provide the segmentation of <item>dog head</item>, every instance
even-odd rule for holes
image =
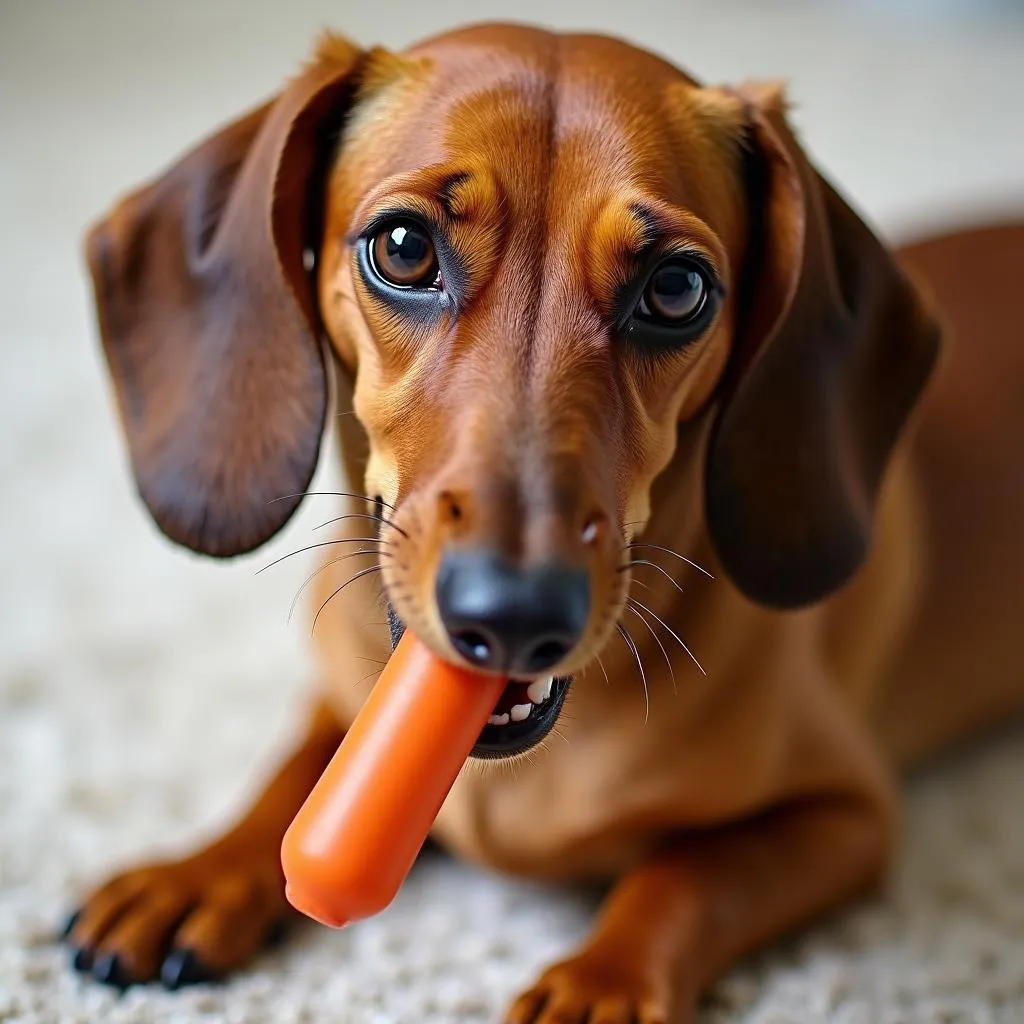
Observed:
[[[248,551],[273,535],[291,515],[315,468],[328,396],[321,341],[333,350],[368,446],[352,483],[388,510],[386,580],[396,613],[440,653],[525,677],[573,671],[591,659],[614,629],[625,597],[624,546],[649,520],[651,486],[674,460],[680,423],[706,422],[703,475],[707,527],[725,571],[740,590],[762,604],[792,608],[818,600],[847,581],[865,556],[881,474],[936,356],[938,334],[888,252],[811,166],[791,133],[778,87],[705,88],[658,58],[611,39],[500,26],[450,33],[396,56],[331,38],[274,101],[213,136],[146,189],[127,198],[90,235],[88,249],[102,331],[140,492],[160,527],[175,541],[217,557]]]

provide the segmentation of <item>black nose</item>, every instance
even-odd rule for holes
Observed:
[[[542,672],[563,659],[581,638],[588,619],[590,599],[588,573],[583,569],[550,564],[520,570],[492,553],[465,551],[447,553],[442,560],[436,587],[439,612],[453,645],[467,660],[480,667],[512,674],[530,675]]]

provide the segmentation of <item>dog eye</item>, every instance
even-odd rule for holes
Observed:
[[[371,240],[370,249],[372,266],[376,274],[391,285],[404,288],[427,288],[440,286],[437,258],[432,240],[423,228],[411,221],[396,221],[382,228]]]
[[[700,318],[708,304],[708,296],[711,289],[705,273],[695,262],[673,257],[659,265],[651,276],[636,308],[635,316],[669,327],[681,327],[692,323]]]

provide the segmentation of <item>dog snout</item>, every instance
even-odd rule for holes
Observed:
[[[590,611],[590,580],[586,568],[553,562],[519,568],[501,555],[486,551],[447,551],[442,560],[437,577],[436,596],[439,613],[452,645],[468,661],[478,667],[515,675],[530,676],[545,672],[566,658],[583,636]]]

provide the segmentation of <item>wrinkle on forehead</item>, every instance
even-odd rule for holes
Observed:
[[[651,54],[602,36],[560,36],[538,30],[505,25],[472,27],[423,44],[401,55],[373,53],[368,61],[365,84],[345,138],[345,149],[373,151],[379,178],[425,165],[474,158],[485,161],[510,178],[510,192],[523,198],[539,189],[538,168],[559,166],[564,176],[577,168],[586,185],[611,184],[620,177],[651,180],[673,174],[665,159],[678,148],[666,135],[681,128],[707,136],[701,117],[687,115],[687,95],[700,95],[695,83],[677,69]]]

